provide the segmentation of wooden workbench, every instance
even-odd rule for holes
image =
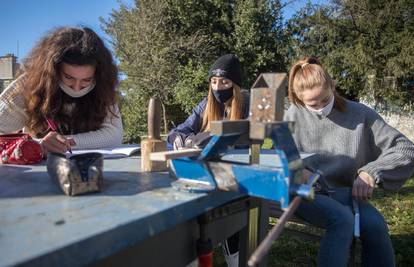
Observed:
[[[45,162],[37,165],[0,165],[0,266],[82,266],[86,265],[117,266],[184,266],[196,258],[195,243],[199,235],[197,218],[204,214],[213,219],[209,222],[207,231],[214,244],[242,229],[241,263],[246,261],[246,251],[251,250],[252,245],[251,236],[257,239],[253,243],[254,247],[266,234],[268,216],[264,201],[248,198],[236,192],[189,193],[174,190],[171,186],[172,180],[167,172],[153,173],[140,173],[140,157],[115,159],[104,159],[104,188],[102,192],[82,196],[70,197],[64,195],[47,174]],[[249,227],[249,211],[261,206],[256,228]],[[247,158],[243,156],[242,162]]]

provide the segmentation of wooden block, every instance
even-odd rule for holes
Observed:
[[[271,131],[276,128],[281,124],[284,123],[288,123],[288,125],[289,129],[292,133],[294,129],[294,122],[281,122],[275,121],[277,122],[262,123],[264,122],[253,122],[249,123],[251,124],[249,135],[251,139],[256,140],[263,140],[268,137],[270,137]]]
[[[192,148],[194,149],[187,149],[172,151],[159,152],[151,153],[150,158],[152,161],[165,162],[168,160],[183,157],[195,157],[201,154],[202,149],[198,149]]]
[[[249,150],[249,164],[259,164],[260,162],[260,149],[261,145],[259,144],[251,144]]]
[[[248,133],[249,131],[249,120],[231,120],[233,121],[227,120],[223,120],[225,121],[212,121],[211,124],[211,134],[220,136],[225,134],[229,134],[236,133],[234,134],[243,133]]]
[[[159,161],[155,161],[151,160],[150,155],[154,152],[165,151],[167,150],[167,146],[166,142],[162,140],[152,139],[146,139],[142,141],[141,142],[141,170],[142,172],[165,171],[167,170],[167,166],[166,162]]]
[[[272,123],[254,122],[253,121],[251,122],[250,137],[252,139],[259,140],[263,140],[267,137],[269,137],[270,132],[272,128],[272,125],[277,125],[277,122]]]
[[[281,121],[283,120],[284,106],[284,102],[286,94],[287,82],[287,73],[265,73],[260,75],[253,85],[251,89],[250,112],[249,120],[256,122],[266,122]]]

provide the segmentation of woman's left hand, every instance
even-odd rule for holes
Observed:
[[[358,176],[355,180],[353,184],[352,192],[352,196],[357,199],[365,201],[371,198],[375,185],[375,179],[371,177],[368,173],[364,172],[360,172]]]

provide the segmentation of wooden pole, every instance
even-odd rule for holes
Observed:
[[[164,171],[167,169],[167,163],[160,161],[152,161],[149,155],[153,152],[157,152],[166,151],[167,149],[166,141],[161,140],[160,136],[161,120],[161,104],[159,100],[155,98],[151,98],[149,102],[148,109],[148,138],[141,141],[141,171],[145,172]]]

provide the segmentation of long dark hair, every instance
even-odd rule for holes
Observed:
[[[47,127],[45,117],[52,118],[63,130],[64,134],[73,134],[96,130],[101,126],[109,111],[115,115],[112,109],[118,100],[115,88],[118,83],[118,71],[111,54],[97,34],[89,28],[77,28],[63,27],[55,30],[43,37],[24,61],[24,77],[23,90],[26,102],[28,118],[27,126],[29,131],[38,137],[42,137],[46,133]],[[88,94],[80,98],[71,98],[59,89],[60,71],[62,63],[74,65],[95,65],[95,88]],[[69,117],[65,108],[72,102],[74,110]]]

